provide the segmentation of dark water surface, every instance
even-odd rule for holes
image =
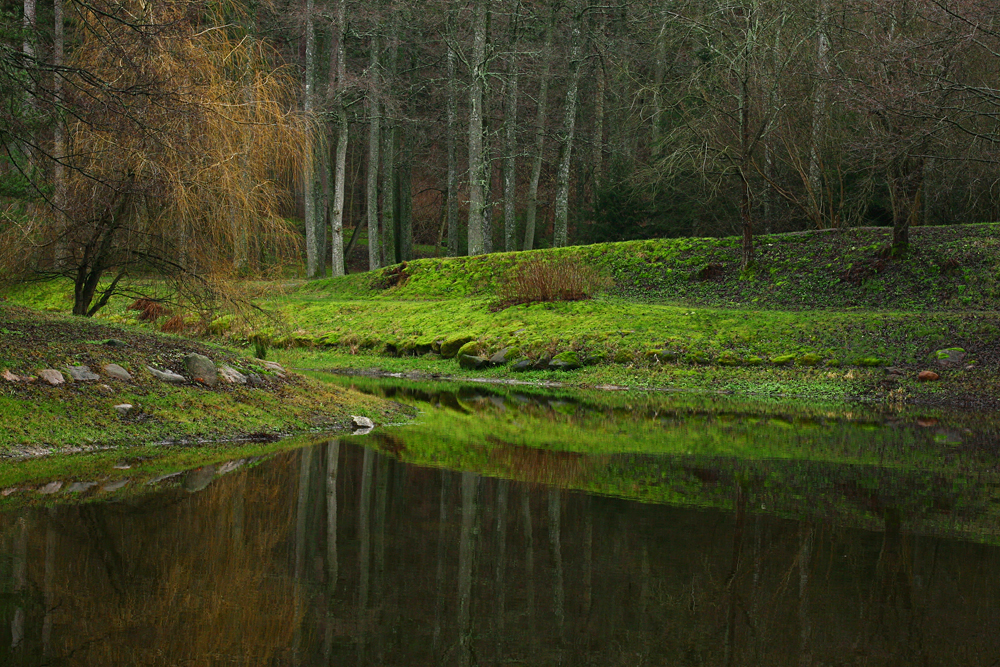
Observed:
[[[326,439],[218,474],[218,468],[192,472],[144,493],[108,500],[97,494],[0,514],[0,665],[1000,665],[1000,566],[997,475],[992,433],[938,424],[895,424],[841,415],[824,416],[673,405],[596,406],[564,396],[544,397],[478,390],[450,392],[388,390],[424,409],[420,424],[354,438]],[[766,438],[766,456],[729,452],[727,442],[753,442]]]

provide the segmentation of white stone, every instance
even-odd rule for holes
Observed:
[[[45,369],[38,371],[38,378],[52,386],[57,386],[65,383],[65,379],[61,372],[53,369]]]
[[[231,384],[247,384],[248,378],[243,374],[229,366],[221,365],[218,370],[219,377],[223,382]]]
[[[147,370],[155,377],[165,382],[172,383],[182,383],[186,380],[184,377],[176,373],[169,371],[161,371],[147,365]]]
[[[114,408],[121,416],[125,416],[133,409],[133,405],[125,403],[123,404],[119,404],[114,406]]]

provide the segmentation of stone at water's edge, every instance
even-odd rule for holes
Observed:
[[[554,356],[549,363],[549,367],[556,370],[575,370],[580,368],[581,364],[577,353],[573,351],[564,351]]]
[[[183,376],[169,371],[161,371],[147,365],[147,370],[155,377],[165,382],[172,383],[182,383],[186,380]]]
[[[85,365],[81,365],[77,366],[70,366],[66,367],[66,370],[74,381],[92,381],[100,379],[99,375],[91,371],[89,367]]]
[[[353,431],[355,435],[363,435],[368,433],[374,428],[374,424],[371,419],[363,416],[351,416]]]
[[[45,369],[38,371],[38,377],[43,381],[53,386],[57,386],[65,383],[65,379],[61,372],[52,369]]]
[[[508,346],[493,354],[489,359],[489,363],[492,365],[505,365],[510,361],[509,356],[511,352],[512,348]]]
[[[192,380],[199,382],[208,386],[213,387],[218,383],[218,373],[215,364],[206,356],[194,353],[190,353],[184,356],[185,367]]]
[[[104,365],[102,369],[105,374],[113,378],[125,381],[131,381],[132,377],[130,373],[118,364],[109,363]]]
[[[515,372],[523,372],[527,371],[532,370],[533,366],[533,362],[529,359],[522,359],[513,364],[511,370]]]
[[[38,489],[38,492],[46,495],[55,493],[61,489],[63,485],[62,481],[54,481],[45,485]]]
[[[440,353],[443,358],[448,359],[453,358],[457,355],[459,350],[466,344],[474,340],[475,338],[469,335],[462,335],[447,340],[441,344]]]
[[[940,377],[938,373],[927,370],[923,370],[918,375],[918,381],[924,382],[929,381],[937,381]]]
[[[461,368],[468,370],[478,370],[482,368],[487,364],[487,360],[483,357],[464,354],[459,354],[457,358]]]
[[[244,375],[231,367],[225,365],[221,365],[218,370],[219,379],[220,379],[224,382],[232,384],[247,384],[248,380],[247,376]]]

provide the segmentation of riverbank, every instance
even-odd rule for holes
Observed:
[[[253,359],[225,347],[141,329],[0,305],[0,424],[0,458],[23,458],[55,451],[67,452],[129,445],[237,443],[251,441],[271,441],[288,434],[321,429],[350,430],[350,415],[363,415],[382,423],[400,418],[399,406],[285,371],[280,365]],[[215,367],[212,378],[203,370],[195,378],[189,359],[208,361]]]

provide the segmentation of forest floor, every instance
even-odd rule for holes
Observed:
[[[291,432],[348,429],[351,415],[365,415],[380,423],[397,419],[400,406],[291,373],[284,373],[225,347],[133,327],[30,310],[0,303],[0,453],[0,458],[23,458],[54,451],[90,450],[121,445],[188,444],[272,442]],[[190,353],[200,354],[254,377],[253,385],[219,383],[212,387],[189,380],[176,384],[159,381],[147,368],[185,373],[183,357]],[[101,378],[88,381],[72,381],[68,368],[84,366]],[[132,375],[130,380],[116,379],[104,369],[107,364],[118,364]],[[66,382],[53,386],[39,376],[42,369],[55,370]],[[126,404],[129,410],[115,409]]]

